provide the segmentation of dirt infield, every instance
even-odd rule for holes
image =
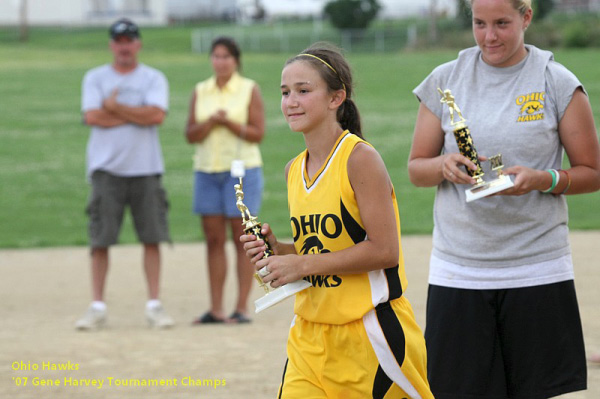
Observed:
[[[0,398],[164,398],[171,399],[194,398],[274,398],[285,360],[285,342],[292,315],[292,300],[287,301],[256,316],[252,324],[192,327],[189,322],[208,307],[204,246],[199,244],[178,244],[163,247],[163,302],[178,324],[170,331],[153,331],[146,327],[143,313],[146,291],[141,269],[141,249],[137,246],[118,246],[111,251],[112,265],[107,284],[107,301],[109,308],[108,329],[91,333],[75,332],[73,323],[89,303],[88,253],[86,248],[62,248],[0,251]],[[600,232],[574,232],[571,236],[578,294],[588,352],[600,351],[600,275],[598,255]],[[419,324],[423,327],[428,261],[431,245],[431,237],[410,236],[402,238],[409,283],[407,295],[413,305]],[[588,391],[564,396],[576,399],[600,399],[600,367],[589,365]],[[235,298],[235,278],[230,267],[228,309],[232,309]],[[256,288],[253,293],[257,299],[261,294]]]

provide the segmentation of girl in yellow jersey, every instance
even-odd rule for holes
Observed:
[[[287,61],[282,72],[282,111],[291,129],[304,134],[306,150],[289,162],[285,169],[288,189],[288,200],[294,244],[279,243],[266,223],[263,227],[263,233],[271,243],[275,255],[261,260],[264,242],[253,236],[241,236],[246,252],[258,269],[265,267],[268,274],[263,280],[275,288],[301,278],[310,281],[312,286],[296,295],[294,320],[290,331],[287,351],[288,359],[278,397],[287,399],[432,398],[426,375],[426,351],[423,335],[415,321],[411,306],[404,295],[407,285],[400,242],[400,225],[394,189],[382,159],[376,150],[362,139],[359,113],[352,99],[352,79],[349,66],[341,54],[331,46],[315,45]]]

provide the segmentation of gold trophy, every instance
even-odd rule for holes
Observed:
[[[257,313],[274,305],[304,289],[312,286],[309,282],[303,279],[286,284],[276,289],[270,289],[268,285],[261,279],[269,273],[264,266],[253,275],[265,292],[264,296],[255,301],[255,312]],[[236,198],[236,205],[241,213],[245,233],[254,235],[265,242],[266,249],[263,253],[263,258],[271,256],[274,254],[270,244],[261,232],[261,226],[256,217],[251,215],[249,210],[243,202],[244,195],[242,177],[239,177],[239,184],[234,185]]]
[[[477,181],[470,189],[465,190],[467,202],[488,196],[514,186],[514,184],[508,175],[503,174],[502,170],[504,166],[502,163],[502,155],[498,154],[489,158],[492,170],[496,172],[496,178],[492,180],[488,181],[483,180],[484,173],[469,129],[464,118],[449,89],[443,91],[438,87],[438,91],[442,97],[440,101],[448,106],[450,114],[451,125],[454,127],[453,131],[460,153],[472,161],[477,167],[476,171],[466,167],[467,173]],[[458,121],[453,120],[455,111],[459,119]]]

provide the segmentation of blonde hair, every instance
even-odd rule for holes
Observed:
[[[512,5],[515,10],[519,11],[520,15],[523,16],[527,11],[528,10],[532,8],[532,0],[508,0]],[[475,0],[470,0],[471,8]]]

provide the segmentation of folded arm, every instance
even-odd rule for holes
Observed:
[[[108,98],[103,101],[102,108],[89,110],[84,113],[84,122],[89,125],[104,127],[113,127],[129,123],[144,126],[160,125],[164,120],[166,112],[157,106],[144,106],[134,107],[125,105],[117,102],[117,89]]]

